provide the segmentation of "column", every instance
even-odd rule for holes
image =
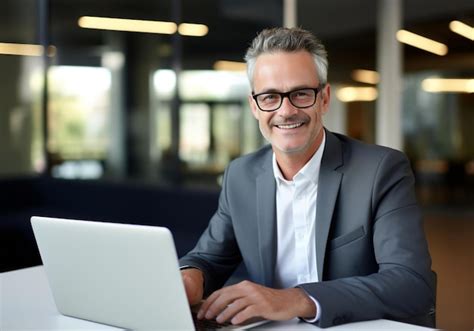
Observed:
[[[377,28],[377,70],[380,74],[379,93],[376,105],[376,143],[382,145],[401,150],[403,147],[403,139],[401,122],[402,88],[402,46],[396,39],[396,32],[401,28],[402,22],[402,0],[379,0],[378,5]]]
[[[125,99],[124,70],[125,60],[123,35],[115,33],[108,33],[106,36],[107,44],[111,50],[102,53],[102,66],[109,69],[111,74],[110,102],[109,121],[109,137],[110,141],[107,153],[107,157],[106,176],[113,178],[122,178],[126,176],[126,130]]]
[[[297,25],[297,0],[284,0],[283,5],[283,26],[289,28],[296,27]]]
[[[341,86],[335,85],[331,85],[331,91],[330,108],[328,112],[324,116],[323,121],[325,127],[331,131],[336,132],[343,134],[347,134],[347,104],[339,100],[336,96],[336,90]]]

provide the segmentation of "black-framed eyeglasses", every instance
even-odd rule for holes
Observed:
[[[293,106],[299,108],[308,108],[314,105],[316,101],[317,94],[322,90],[323,86],[319,86],[315,88],[302,88],[286,92],[267,92],[256,94],[252,94],[252,97],[255,101],[259,109],[266,112],[270,112],[278,110],[281,106],[285,97],[287,97]]]

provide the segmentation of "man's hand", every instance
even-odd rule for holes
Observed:
[[[204,287],[204,277],[202,271],[196,268],[190,268],[182,270],[181,269],[181,273],[187,297],[190,305],[194,305],[200,303],[203,297]]]
[[[297,288],[285,289],[281,290],[268,288],[248,281],[244,281],[238,284],[220,289],[209,296],[202,305],[198,313],[198,318],[215,319],[220,323],[230,320],[232,324],[241,324],[251,318],[261,318],[271,320],[288,320],[296,317],[313,318],[316,316],[316,307],[314,303],[305,293],[302,289]]]

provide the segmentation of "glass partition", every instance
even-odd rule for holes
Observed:
[[[5,177],[29,175],[44,171],[44,164],[42,130],[43,126],[41,109],[42,97],[41,88],[43,84],[41,73],[43,69],[43,49],[39,44],[37,32],[38,25],[37,8],[37,1],[31,0],[23,0],[19,1],[0,1],[0,10],[2,18],[0,25],[0,70],[1,74],[0,83],[0,155],[2,155],[2,161],[0,165],[0,177]]]

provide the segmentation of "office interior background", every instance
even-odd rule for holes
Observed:
[[[370,143],[383,143],[383,132],[399,137],[397,146],[409,156],[417,182],[417,193],[425,215],[425,228],[438,280],[437,326],[451,330],[471,330],[474,326],[474,132],[474,2],[470,0],[364,0],[360,1],[264,0],[155,0],[1,0],[0,5],[0,219],[2,246],[2,272],[41,263],[37,255],[29,256],[26,251],[35,247],[28,223],[31,212],[43,212],[57,216],[102,218],[121,217],[120,221],[135,222],[172,215],[188,209],[189,219],[179,219],[174,225],[181,233],[196,226],[193,216],[204,203],[215,209],[220,179],[228,162],[265,144],[248,106],[249,89],[243,58],[246,49],[257,32],[266,27],[296,25],[312,31],[324,42],[329,54],[329,81],[332,87],[332,106],[325,120],[327,128]],[[399,120],[393,123],[385,112],[381,97],[388,94]],[[394,57],[399,66],[399,72],[383,68],[385,56]],[[407,39],[413,34],[435,41],[435,50],[423,50],[425,40]],[[389,36],[385,28],[394,22],[403,31]],[[395,44],[398,54],[384,54],[384,48]],[[395,81],[394,85],[381,85],[387,80]],[[389,4],[398,10],[382,8]]]

